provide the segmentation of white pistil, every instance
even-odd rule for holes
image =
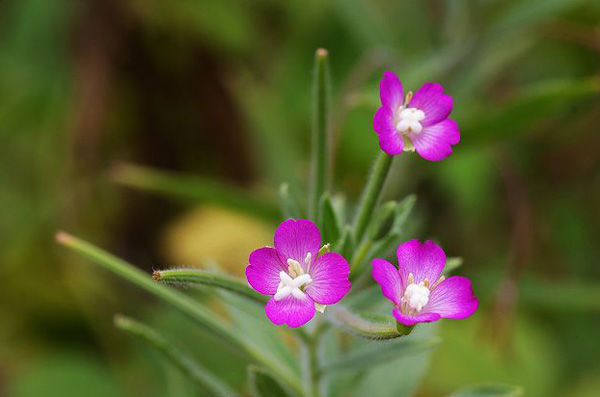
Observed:
[[[305,294],[303,290],[306,286],[312,282],[312,278],[308,272],[312,259],[312,255],[309,251],[305,257],[304,262],[306,273],[300,263],[300,262],[294,259],[290,258],[287,259],[288,268],[288,272],[282,271],[279,272],[280,280],[274,299],[278,301],[283,299],[290,295],[290,294],[296,298],[300,299],[304,298]]]
[[[412,132],[417,134],[421,132],[423,127],[422,128],[421,121],[425,118],[425,114],[422,110],[415,108],[406,108],[402,107],[399,109],[398,120],[396,126],[397,131],[404,135]]]
[[[429,299],[430,291],[428,287],[424,285],[424,282],[417,284],[413,283],[408,285],[405,291],[403,298],[407,305],[409,310],[420,312],[424,306],[428,303]]]
[[[280,282],[278,286],[276,294],[274,295],[274,299],[277,301],[281,300],[287,297],[291,294],[294,298],[300,299],[304,298],[305,294],[301,288],[312,282],[312,280],[309,274],[301,274],[294,278],[290,277],[285,271],[280,271]]]

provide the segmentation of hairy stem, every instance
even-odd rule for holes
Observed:
[[[326,49],[320,48],[316,51],[315,58],[314,97],[314,113],[312,147],[312,168],[311,195],[309,199],[309,209],[308,214],[311,219],[317,219],[319,203],[322,194],[327,190],[330,176],[329,152],[330,148],[329,123],[329,87],[328,64],[328,53]]]
[[[319,376],[318,343],[319,340],[318,335],[313,334],[310,339],[302,339],[300,343],[303,374],[304,379],[305,395],[308,397],[319,397],[321,396],[319,384],[320,384]]]
[[[377,203],[380,197],[382,189],[391,165],[393,157],[383,152],[380,152],[374,163],[366,185],[363,191],[361,199],[354,221],[354,241],[360,243],[364,235],[367,226]]]
[[[259,293],[250,287],[244,282],[234,277],[207,271],[195,269],[169,269],[165,270],[157,270],[153,272],[153,276],[154,280],[163,283],[186,284],[196,284],[210,287],[214,287],[230,291],[250,299],[261,304],[265,304],[268,300],[268,296]]]

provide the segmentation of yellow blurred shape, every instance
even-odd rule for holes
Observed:
[[[229,273],[242,276],[248,261],[248,256],[253,250],[267,245],[272,246],[274,226],[268,223],[247,215],[220,207],[210,206],[202,206],[192,210],[172,221],[166,228],[163,239],[163,250],[169,266],[200,267],[205,267],[206,262],[213,261]]]

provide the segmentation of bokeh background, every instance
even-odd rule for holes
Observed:
[[[0,240],[0,396],[191,396],[193,392],[177,371],[162,364],[158,357],[113,328],[112,315],[122,311],[177,332],[178,343],[197,353],[203,363],[242,385],[246,363],[181,317],[134,288],[53,244],[54,231],[61,228],[94,242],[148,271],[172,265],[219,267],[241,275],[250,250],[270,241],[276,223],[276,187],[287,180],[300,198],[305,190],[310,145],[312,61],[316,47],[330,49],[332,82],[332,126],[336,139],[335,188],[356,200],[378,146],[370,122],[378,103],[377,81],[386,67],[395,70],[407,87],[418,88],[424,81],[439,81],[454,98],[453,116],[461,126],[462,140],[450,158],[437,165],[406,154],[396,160],[386,195],[397,199],[414,192],[419,196],[410,237],[436,238],[450,255],[465,258],[460,273],[471,277],[482,305],[469,321],[443,323],[439,330],[444,341],[431,357],[426,377],[415,386],[417,396],[443,396],[466,384],[495,380],[523,386],[529,396],[592,397],[600,392],[600,76],[600,2],[589,0],[374,0],[219,0],[52,0],[7,0],[0,2]]]

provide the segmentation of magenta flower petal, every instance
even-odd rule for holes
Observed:
[[[403,137],[399,134],[397,132],[394,125],[394,118],[392,110],[386,107],[380,107],[374,116],[373,123],[373,129],[377,132],[381,149],[386,153],[392,155],[398,155],[402,153],[404,145]]]
[[[393,315],[398,322],[406,326],[410,326],[414,325],[418,323],[427,322],[434,322],[440,319],[442,317],[437,313],[421,313],[417,315],[412,316],[403,314],[399,308],[395,308],[393,311]]]
[[[313,300],[306,294],[302,300],[289,295],[288,297],[278,301],[273,297],[268,301],[265,310],[266,315],[275,325],[287,325],[293,328],[299,327],[305,324],[312,319],[315,313],[315,308]]]
[[[286,271],[288,267],[274,248],[265,247],[256,250],[251,253],[249,259],[249,264],[246,268],[246,275],[248,282],[254,289],[263,294],[271,295],[276,293],[280,279],[279,274],[282,270]]]
[[[425,159],[431,161],[440,161],[449,156],[452,152],[451,145],[457,144],[460,140],[460,135],[456,121],[447,119],[439,123],[430,126],[424,127],[421,133],[411,135],[411,140],[417,152]]]
[[[327,253],[318,257],[314,264],[312,264],[309,271],[312,281],[308,286],[305,291],[315,302],[322,304],[328,305],[336,303],[350,290],[351,284],[348,278],[350,273],[350,266],[344,257],[337,253]]]
[[[390,300],[397,306],[401,306],[401,300],[404,287],[397,268],[386,260],[380,259],[374,259],[372,262],[372,275],[375,280],[380,286],[383,295]]]
[[[443,281],[432,290],[429,302],[424,308],[423,311],[438,313],[442,318],[457,319],[464,319],[472,315],[478,307],[478,301],[473,292],[470,280],[468,278],[460,276],[453,276]]]
[[[417,239],[413,239],[401,244],[398,248],[397,253],[400,275],[404,285],[407,285],[407,281],[410,273],[414,275],[414,283],[418,284],[426,279],[432,284],[437,281],[442,271],[446,261],[446,256],[443,250],[432,241],[427,241],[422,243]]]
[[[282,222],[275,232],[274,241],[275,248],[288,259],[289,258],[296,260],[305,268],[305,261],[307,253],[311,253],[311,263],[315,260],[321,244],[321,236],[317,227],[313,222],[306,220],[295,220],[291,219]]]
[[[246,271],[247,280],[254,289],[264,294],[273,295],[265,307],[266,316],[276,325],[287,325],[291,327],[299,327],[311,320],[315,312],[315,303],[327,305],[337,303],[350,289],[349,273],[350,268],[345,258],[335,252],[318,256],[321,240],[320,232],[313,222],[306,220],[288,220],[281,223],[275,232],[274,241],[275,248],[266,247],[256,250],[251,253]]]
[[[395,111],[398,107],[402,105],[404,98],[404,92],[402,84],[398,77],[394,73],[390,71],[386,71],[383,73],[383,77],[380,82],[380,97],[382,105]]]
[[[422,110],[426,117],[420,122],[424,127],[435,124],[446,119],[451,112],[453,102],[451,97],[443,94],[443,87],[437,83],[425,83],[414,95],[408,106],[410,108],[416,108]]]

